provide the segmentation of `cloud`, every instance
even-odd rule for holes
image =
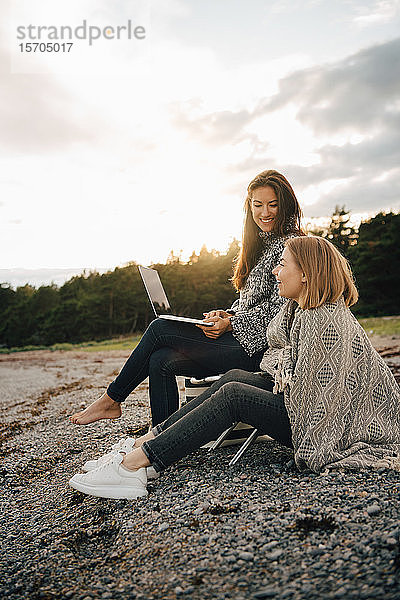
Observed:
[[[298,165],[286,165],[285,170],[290,172],[300,189],[321,185],[331,180],[341,180],[329,192],[321,193],[317,202],[304,210],[308,216],[321,216],[331,212],[336,204],[344,204],[351,210],[361,212],[395,209],[400,207],[400,77],[400,38],[361,51],[334,64],[298,71],[280,82],[279,92],[259,110],[267,112],[279,110],[289,103],[297,105],[297,119],[312,130],[316,139],[333,138],[341,134],[348,137],[354,134],[361,139],[357,143],[323,144],[316,148],[318,163],[306,168]]]
[[[11,152],[24,153],[44,153],[61,150],[70,145],[82,142],[92,143],[96,138],[95,118],[91,107],[79,103],[72,93],[66,89],[50,75],[44,74],[13,74],[5,71],[6,57],[0,51],[0,62],[2,66],[2,92],[0,98],[0,128],[2,132],[0,146],[7,155]]]
[[[186,106],[182,104],[177,104],[171,105],[171,113],[173,124],[193,136],[197,139],[206,144],[214,145],[228,143],[226,144],[236,143],[248,137],[244,130],[247,124],[254,120],[252,115],[248,110],[232,111],[229,110],[214,112],[197,117],[191,117],[190,113],[194,103],[191,103]]]
[[[309,189],[314,189],[313,196],[318,198],[315,203],[304,207],[305,215],[311,217],[319,217],[331,214],[336,205],[344,205],[353,212],[362,213],[384,210],[400,210],[400,151],[399,136],[395,131],[389,132],[383,131],[376,137],[362,141],[356,144],[346,144],[341,146],[329,145],[322,146],[319,150],[320,162],[310,167],[295,165],[273,165],[276,169],[285,172],[298,193],[299,200],[303,195],[307,197]],[[329,190],[325,191],[328,183]]]
[[[74,104],[71,99],[44,77],[38,94],[37,75],[34,84],[30,75],[15,75],[12,85],[3,84],[0,105],[0,127],[2,131],[1,144],[8,152],[41,153],[63,149],[67,146],[81,142],[93,142],[96,137],[93,131],[85,125],[84,116],[81,111],[70,110]]]
[[[293,73],[280,81],[279,92],[256,111],[256,115],[280,109],[289,103],[293,103],[298,106],[297,119],[313,129],[315,133],[336,133],[340,130],[370,130],[374,127],[383,127],[394,122],[399,126],[400,62],[400,37],[387,43],[370,47],[333,64],[315,67]]]
[[[368,180],[378,179],[385,172],[391,171],[400,165],[400,150],[399,137],[395,131],[390,132],[384,131],[375,137],[353,144],[349,143],[341,146],[333,145],[327,145],[320,147],[318,151],[320,162],[310,167],[292,165],[288,166],[296,176],[297,181],[301,186],[314,185],[330,179],[346,179],[358,176],[361,172],[365,176],[368,171]]]
[[[198,104],[190,103],[173,105],[172,112],[174,123],[202,142],[213,144],[231,143],[244,138],[248,134],[247,127],[258,119],[283,109],[289,104],[296,106],[296,119],[313,131],[315,135],[335,135],[341,132],[354,132],[371,135],[376,130],[400,131],[400,38],[382,44],[370,47],[335,63],[299,70],[281,79],[278,93],[265,100],[261,100],[253,110],[230,110],[214,112],[196,116],[199,112]]]
[[[324,216],[328,214],[332,214],[333,210],[336,205],[340,206],[345,205],[347,209],[353,212],[364,212],[372,213],[382,211],[399,210],[400,186],[400,168],[396,168],[382,181],[373,181],[366,179],[363,173],[357,176],[336,187],[328,193],[322,194],[320,199],[316,204],[306,208],[305,212],[307,216],[314,217]]]
[[[316,160],[314,164],[306,166],[292,163],[279,164],[270,148],[260,156],[256,151],[242,162],[233,166],[232,170],[241,171],[247,175],[263,168],[275,168],[286,173],[299,192],[299,197],[310,188],[314,188],[313,198],[318,198],[315,204],[305,207],[306,216],[322,216],[331,213],[336,204],[344,204],[353,211],[362,212],[400,208],[400,97],[400,38],[395,40],[368,48],[335,63],[297,71],[281,80],[278,93],[257,106],[242,125],[247,128],[251,121],[277,114],[290,105],[295,107],[295,119],[310,130],[314,138]],[[286,137],[289,145],[291,126],[288,122]],[[337,142],[338,137],[344,138],[341,142]]]
[[[372,6],[368,7],[368,11],[366,13],[366,7],[364,6],[359,7],[359,14],[354,18],[354,22],[361,27],[372,26],[383,23],[389,22],[395,18],[400,9],[400,0],[377,0]]]
[[[60,154],[83,144],[92,150],[110,141],[119,131],[115,123],[124,112],[127,96],[140,95],[130,79],[133,73],[140,79],[142,71],[134,68],[143,61],[144,44],[132,46],[132,40],[101,40],[90,48],[85,41],[75,41],[71,52],[46,53],[20,52],[15,38],[17,26],[35,24],[77,27],[85,22],[99,26],[108,24],[125,26],[128,18],[132,20],[133,25],[149,23],[147,0],[135,0],[134,7],[122,2],[112,8],[106,0],[91,1],[83,3],[77,0],[57,4],[51,0],[33,0],[26,2],[16,0],[8,10],[1,4],[0,15],[3,21],[3,36],[0,46],[0,71],[2,82],[2,91],[0,97],[0,126],[1,130],[0,151],[7,154],[30,155]]]

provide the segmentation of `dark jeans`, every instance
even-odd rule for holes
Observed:
[[[145,442],[141,447],[156,470],[160,471],[214,439],[235,422],[243,422],[259,429],[260,433],[269,435],[284,445],[292,447],[291,429],[282,394],[272,394],[273,381],[267,376],[234,369],[228,372],[202,394],[192,400],[154,429],[155,439]]]
[[[153,426],[161,423],[177,410],[179,405],[179,396],[176,375],[202,377],[220,374],[234,368],[238,368],[250,371],[257,371],[263,354],[258,353],[250,357],[231,333],[227,332],[216,340],[210,339],[195,325],[158,319],[151,323],[117,377],[108,387],[107,393],[114,401],[123,402],[127,397],[145,378],[149,376],[149,391]]]

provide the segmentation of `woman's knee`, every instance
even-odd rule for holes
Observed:
[[[180,373],[175,373],[177,365],[177,363],[174,357],[174,353],[171,349],[167,348],[163,348],[152,353],[150,357],[149,364],[149,375],[160,373],[159,374],[178,374]]]
[[[238,382],[242,380],[244,375],[246,372],[241,369],[239,369],[235,368],[228,371],[223,375],[222,376],[220,381],[225,383],[232,382]]]
[[[230,416],[232,422],[236,420],[236,415],[238,402],[235,400],[239,391],[238,388],[239,384],[235,382],[228,382],[224,384],[208,398],[204,402],[210,411],[214,411],[217,413],[223,413]]]
[[[152,333],[152,334],[157,336],[165,332],[165,325],[169,326],[168,325],[168,322],[165,320],[159,318],[155,318],[149,325],[145,333],[145,335],[148,333]]]
[[[215,406],[221,407],[224,404],[226,408],[233,403],[233,399],[237,396],[239,390],[238,389],[239,384],[233,381],[229,381],[222,384],[221,387],[207,400]]]

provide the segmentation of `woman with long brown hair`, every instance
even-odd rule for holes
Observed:
[[[296,196],[290,184],[283,175],[273,170],[267,170],[257,175],[248,185],[245,206],[245,216],[241,249],[234,270],[233,283],[240,296],[229,310],[213,310],[205,314],[205,322],[214,323],[212,327],[193,326],[189,324],[156,319],[151,323],[119,374],[101,397],[84,410],[70,417],[71,423],[86,424],[102,419],[115,419],[121,416],[121,404],[134,389],[148,376],[152,421],[153,425],[162,422],[178,409],[179,399],[176,375],[203,377],[224,373],[234,367],[249,371],[257,370],[261,357],[267,346],[266,330],[269,323],[279,310],[282,303],[272,271],[282,252],[285,240],[301,234],[300,222],[301,212]]]

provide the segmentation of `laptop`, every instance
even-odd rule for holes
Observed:
[[[167,311],[171,310],[169,302],[157,271],[153,269],[141,266],[137,266],[141,276],[153,310],[156,317],[163,319],[188,323],[195,324],[200,324],[204,326],[213,326],[213,323],[207,323],[202,320],[188,317],[178,316],[170,314],[159,314],[159,310]]]

